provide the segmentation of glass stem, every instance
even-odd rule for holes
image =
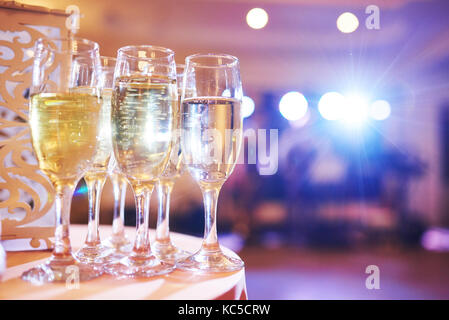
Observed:
[[[217,207],[218,197],[221,187],[221,186],[214,188],[202,188],[203,197],[205,209],[205,228],[202,249],[206,251],[219,251],[220,249],[218,241],[217,232],[216,221]]]
[[[85,179],[88,190],[89,211],[88,214],[88,231],[85,243],[86,245],[93,246],[100,244],[99,227],[99,220],[100,206],[101,196],[102,190],[107,176],[100,177],[96,174],[94,178],[87,175],[83,178]]]
[[[125,208],[126,190],[127,184],[125,179],[119,176],[119,174],[112,174],[111,178],[113,186],[114,198],[114,208],[113,215],[112,232],[112,236],[116,238],[125,238],[124,217]]]
[[[154,185],[137,183],[133,187],[135,193],[136,203],[136,233],[135,240],[133,248],[133,255],[138,256],[146,256],[151,254],[151,251],[149,237],[149,212],[150,200],[151,194],[154,188]]]
[[[156,232],[156,241],[163,244],[170,244],[169,223],[170,197],[170,196],[173,189],[174,183],[170,181],[159,181],[157,186],[158,198],[158,214]]]
[[[75,189],[74,184],[68,184],[64,185],[59,185],[55,186],[56,192],[55,204],[56,208],[56,217],[55,238],[54,249],[52,254],[54,259],[73,259],[71,251],[71,247],[69,233],[70,215],[71,203],[73,194]]]

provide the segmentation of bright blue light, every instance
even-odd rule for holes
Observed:
[[[292,91],[285,94],[281,99],[279,104],[279,108],[280,112],[284,118],[291,121],[295,121],[300,119],[306,115],[308,107],[308,103],[305,97],[301,93]]]
[[[336,120],[340,119],[343,115],[345,102],[345,97],[341,94],[337,92],[328,92],[323,95],[320,99],[318,105],[318,109],[323,118],[330,120]]]
[[[255,105],[254,100],[247,96],[244,96],[242,100],[242,114],[243,118],[246,118],[252,115],[255,109]]]
[[[384,120],[388,118],[390,116],[391,112],[391,108],[389,102],[385,100],[376,100],[371,104],[370,111],[370,115],[373,119],[378,120]]]
[[[369,110],[369,106],[365,98],[360,95],[356,94],[346,95],[345,99],[342,117],[343,121],[349,124],[355,125],[359,125],[363,123],[367,119]]]

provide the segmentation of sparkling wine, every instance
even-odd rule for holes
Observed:
[[[74,183],[84,170],[89,168],[97,147],[97,139],[100,105],[100,100],[94,94],[73,92],[74,93],[39,93],[31,96],[30,111],[29,115],[32,137],[32,141],[39,163],[39,167],[50,179],[54,184],[69,183]]]
[[[140,77],[117,77],[112,102],[112,111],[111,115],[112,123],[113,148],[118,167],[130,180],[143,181],[154,181],[161,175],[165,168],[170,155],[174,116],[177,102],[176,81],[165,77],[158,77],[154,76],[148,77],[138,76]]]
[[[185,99],[182,107],[182,121],[183,125],[182,138],[182,148],[185,165],[194,178],[201,185],[206,186],[221,185],[229,176],[233,170],[240,150],[242,137],[242,121],[240,103],[237,99],[218,97],[201,97],[195,98]]]

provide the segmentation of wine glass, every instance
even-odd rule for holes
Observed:
[[[170,159],[164,172],[157,182],[158,206],[158,212],[156,232],[156,238],[152,248],[154,253],[159,259],[173,263],[191,254],[173,245],[170,238],[169,223],[169,219],[170,197],[175,181],[179,178],[183,171],[180,143],[180,108],[182,88],[182,84],[185,66],[177,63],[176,68],[176,72],[178,88],[178,102],[174,122],[175,134],[173,135],[172,148]]]
[[[101,101],[98,88],[100,69],[99,47],[97,43],[84,39],[70,38],[72,39],[39,39],[35,44],[29,118],[33,147],[37,157],[40,169],[48,176],[56,192],[55,202],[56,206],[56,222],[54,248],[51,257],[44,263],[23,273],[21,279],[35,283],[63,281],[75,276],[81,281],[88,280],[101,275],[102,270],[92,265],[82,263],[76,259],[72,253],[69,235],[70,209],[72,196],[78,181],[91,167],[97,148],[97,138],[100,120]]]
[[[109,274],[136,277],[149,277],[168,273],[174,269],[174,265],[162,261],[152,254],[150,245],[148,224],[149,214],[149,203],[150,197],[159,176],[163,173],[170,157],[173,128],[174,114],[177,102],[176,70],[174,60],[174,52],[169,49],[152,46],[128,46],[119,49],[115,71],[115,83],[112,101],[112,135],[114,155],[119,169],[126,177],[133,189],[136,202],[136,235],[132,251],[129,255],[115,263],[110,263],[104,267]]]
[[[131,243],[125,234],[124,221],[125,202],[127,183],[125,176],[120,171],[117,167],[117,163],[112,152],[109,163],[109,177],[113,185],[114,205],[113,211],[112,234],[103,242],[103,246],[113,249],[113,253],[108,258],[108,260],[112,259],[121,258],[131,250]],[[107,84],[109,96],[109,102],[111,102],[113,87],[115,66],[116,64],[116,58],[104,57],[103,61],[104,61],[103,65],[104,71],[107,65],[107,73],[104,73],[105,80]],[[112,139],[112,134],[110,130],[109,135]],[[109,116],[109,125],[111,120]]]
[[[102,245],[99,233],[100,204],[102,191],[108,175],[108,166],[112,150],[111,131],[111,126],[110,122],[111,116],[111,102],[113,78],[116,60],[113,58],[100,56],[101,66],[101,71],[99,79],[99,86],[102,100],[99,124],[99,133],[97,137],[98,142],[93,159],[93,165],[86,173],[84,177],[88,190],[88,199],[89,203],[88,218],[88,231],[84,245],[77,251],[76,256],[80,261],[87,263],[95,263],[100,264],[106,261],[107,257],[112,253],[112,249]]]
[[[102,242],[105,246],[113,249],[113,254],[107,258],[110,259],[123,258],[125,254],[129,253],[133,245],[126,235],[124,221],[125,207],[126,191],[128,183],[125,176],[119,171],[114,155],[111,156],[110,165],[111,169],[109,175],[113,187],[114,203],[112,229],[112,235]]]
[[[242,90],[238,58],[223,54],[196,54],[186,58],[186,68],[183,85],[181,115],[181,145],[184,162],[189,172],[199,185],[203,195],[205,210],[205,229],[203,242],[200,250],[193,255],[176,263],[177,268],[194,271],[205,272],[231,272],[243,268],[244,264],[241,259],[227,256],[221,250],[218,241],[216,223],[217,202],[220,189],[233,170],[240,151],[242,139],[242,116],[241,112]]]

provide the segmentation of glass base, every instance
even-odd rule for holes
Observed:
[[[126,236],[116,236],[112,235],[102,242],[103,246],[112,250],[112,252],[107,258],[106,264],[107,263],[117,262],[124,258],[131,252],[132,248],[132,244]]]
[[[175,246],[169,241],[166,243],[155,241],[152,247],[152,250],[155,256],[159,259],[165,262],[167,262],[173,264],[178,261],[186,258],[192,254],[192,253],[183,250]]]
[[[125,254],[130,253],[132,249],[132,244],[130,240],[125,236],[111,236],[102,242],[103,247],[104,246],[113,249],[114,252],[119,252]]]
[[[236,258],[230,257],[224,254],[221,250],[213,251],[207,251],[202,249],[193,255],[176,263],[176,268],[183,270],[195,272],[206,273],[232,272],[240,270],[244,267],[244,262],[240,258]]]
[[[162,275],[170,273],[174,270],[174,265],[162,261],[157,258],[153,255],[145,256],[133,256],[131,255],[126,257],[115,263],[110,263],[104,266],[104,269],[106,273],[117,276],[122,276],[135,278],[140,277],[150,277]]]
[[[41,285],[45,283],[60,282],[65,282],[87,281],[98,277],[103,274],[103,269],[99,267],[82,263],[74,258],[72,255],[68,258],[57,258],[53,257],[44,263],[24,272],[21,277],[22,280],[31,282],[36,285]]]
[[[76,257],[80,262],[88,264],[92,263],[95,264],[101,264],[107,262],[109,255],[113,253],[113,250],[104,246],[100,244],[91,246],[93,245],[84,244],[76,253]]]

